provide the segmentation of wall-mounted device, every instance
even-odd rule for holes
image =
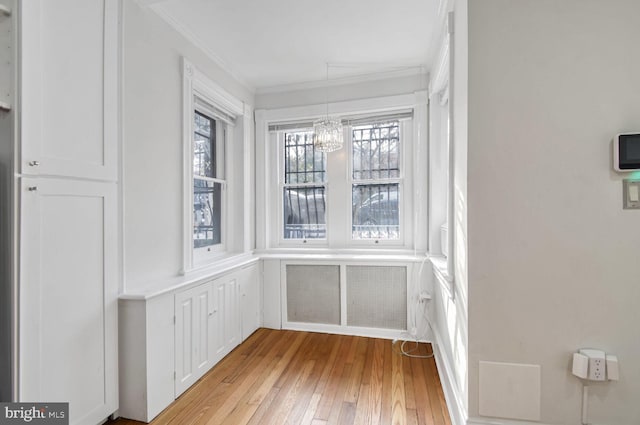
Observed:
[[[640,170],[640,133],[627,133],[616,135],[613,140],[613,169],[619,172],[629,172],[637,170]]]
[[[585,380],[600,381],[610,380],[615,381],[619,380],[618,358],[614,355],[607,355],[604,351],[595,349],[581,349],[573,355],[572,373],[576,376]]]
[[[632,179],[623,179],[623,209],[640,209],[640,180]]]

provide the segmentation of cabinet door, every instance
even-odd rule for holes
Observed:
[[[259,268],[257,264],[253,264],[242,269],[240,273],[241,291],[242,336],[243,341],[247,338],[260,327],[260,307],[259,274]]]
[[[211,356],[212,342],[210,337],[211,331],[209,320],[211,315],[212,295],[210,284],[203,284],[175,295],[175,309],[176,325],[175,344],[176,373],[175,396],[177,397],[193,384],[208,371],[211,366],[210,360]]]
[[[99,423],[117,409],[117,278],[116,239],[117,229],[116,184],[68,180],[23,178],[21,186],[21,218],[19,338],[19,401],[70,402],[70,424]]]
[[[240,344],[242,338],[241,321],[239,299],[239,285],[237,275],[233,274],[227,281],[227,289],[225,303],[225,335],[226,343],[228,348],[227,352],[232,351],[236,346]]]
[[[214,305],[212,319],[212,332],[211,337],[213,341],[212,363],[215,364],[223,358],[226,354],[227,345],[225,338],[225,302],[227,290],[226,280],[222,278],[218,278],[212,282]]]
[[[226,276],[215,279],[212,284],[214,295],[214,305],[212,321],[212,337],[214,341],[213,358],[213,365],[219,361],[241,342],[241,324],[238,297],[238,282],[236,274]]]
[[[21,3],[21,163],[20,172],[30,175],[49,175],[79,177],[103,180],[116,180],[117,156],[118,0],[30,0]]]

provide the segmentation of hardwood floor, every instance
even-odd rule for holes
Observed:
[[[151,424],[227,424],[231,425],[296,424],[320,425],[331,424],[364,424],[451,425],[434,359],[409,358],[398,353],[400,342],[393,346],[390,340],[302,332],[259,329],[155,419]],[[426,355],[432,347],[421,343],[415,354]],[[112,423],[118,425],[140,424],[134,421],[120,419]],[[408,348],[415,347],[414,343],[407,343]]]

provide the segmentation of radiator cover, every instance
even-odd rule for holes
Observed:
[[[407,268],[403,266],[337,265],[297,265],[288,264],[286,268],[286,290],[287,322],[335,325],[345,324],[350,327],[360,327],[399,330],[407,330]],[[341,291],[340,281],[341,268],[343,268],[345,288]],[[341,318],[341,311],[346,311],[346,318]],[[345,295],[345,299],[341,299],[341,293]]]

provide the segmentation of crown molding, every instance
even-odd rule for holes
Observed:
[[[147,7],[151,5],[166,1],[168,0],[136,0],[137,3],[142,6]]]
[[[424,78],[425,84],[428,80],[429,74],[423,70],[427,67],[423,65],[401,67],[388,71],[369,73],[331,79],[327,80],[311,81],[256,88],[255,93],[257,95],[298,91],[317,89],[347,85],[405,77],[417,77]]]
[[[157,15],[167,23],[180,34],[204,53],[210,59],[232,78],[250,92],[255,93],[256,89],[247,79],[241,76],[242,74],[227,63],[212,50],[208,46],[202,39],[197,36],[187,27],[173,17],[160,3],[166,0],[136,0],[141,4],[147,4],[150,10],[154,11]]]

